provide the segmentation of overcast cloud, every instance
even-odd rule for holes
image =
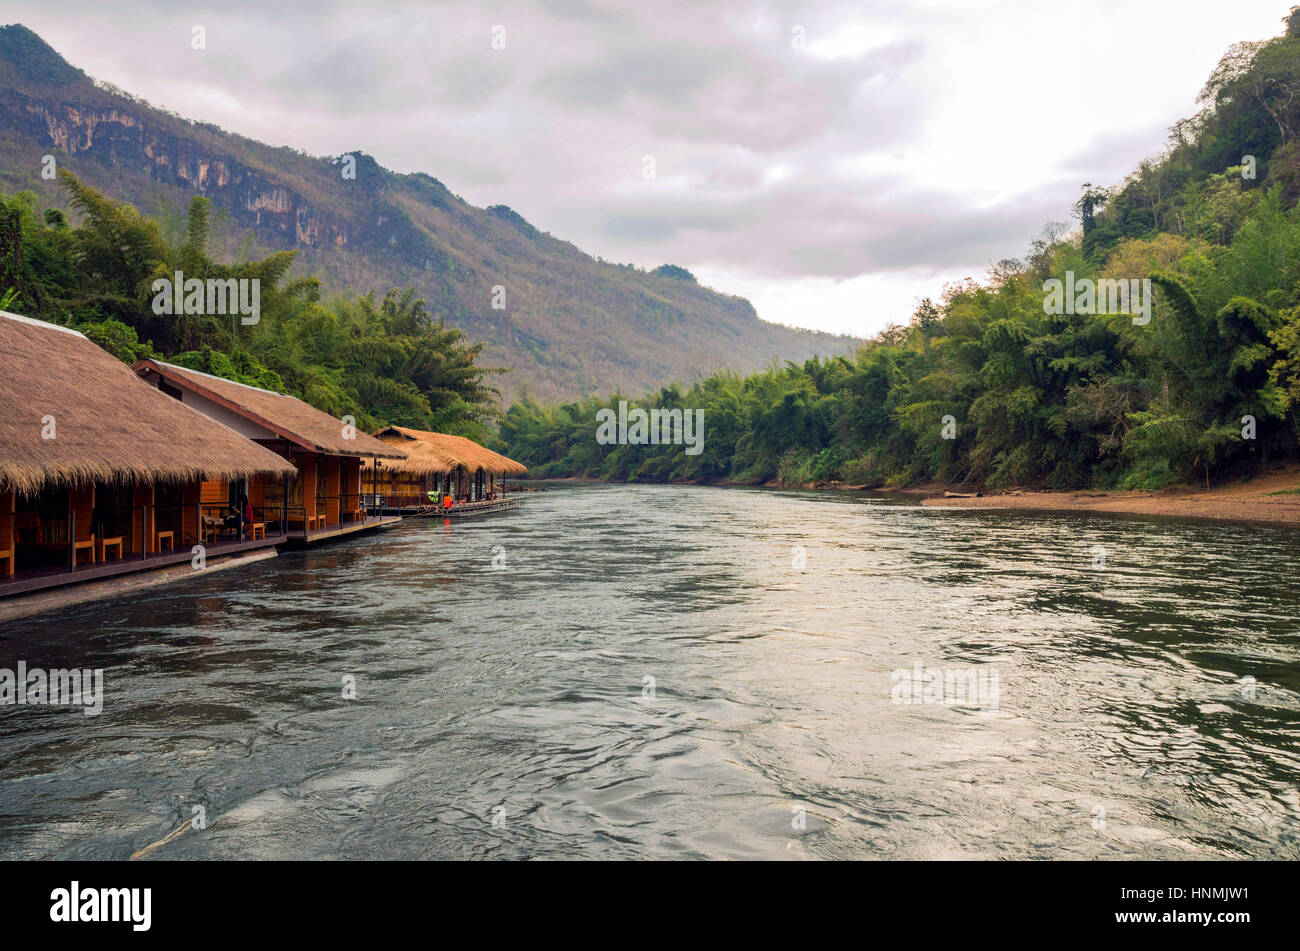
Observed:
[[[156,2],[10,2],[2,17],[35,29],[72,63],[157,105],[253,138],[322,155],[362,149],[398,172],[428,172],[475,205],[509,204],[540,228],[607,259],[652,267],[667,261],[686,266],[719,290],[748,296],[765,319],[864,336],[907,318],[919,296],[938,296],[945,281],[981,276],[991,262],[1021,254],[1048,221],[1065,221],[1084,181],[1111,184],[1162,147],[1168,125],[1193,112],[1200,86],[1231,42],[1276,36],[1289,4],[1275,0],[1123,2],[1080,0],[1044,2],[719,2],[569,0],[548,3],[227,1],[209,6]],[[206,28],[206,51],[190,48],[195,24]],[[643,178],[645,156],[654,157],[655,179]],[[505,49],[491,48],[497,26],[504,28]]]

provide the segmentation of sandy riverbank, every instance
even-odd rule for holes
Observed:
[[[1289,465],[1245,481],[1204,488],[1179,486],[1157,491],[1106,492],[1094,490],[1011,490],[967,498],[945,498],[946,491],[972,492],[976,490],[934,483],[898,489],[887,489],[837,483],[796,485],[768,482],[762,487],[827,491],[874,491],[907,497],[927,506],[1013,510],[1145,514],[1233,521],[1248,521],[1300,525],[1300,465]],[[584,477],[537,479],[539,483],[586,483],[603,481]],[[722,481],[710,484],[726,486],[732,483]]]
[[[972,498],[945,498],[943,486],[909,490],[908,494],[922,496],[921,504],[938,507],[978,508],[1161,515],[1237,521],[1252,521],[1300,525],[1300,466],[1290,466],[1246,481],[1216,486],[1209,489],[1181,486],[1153,492],[1048,491],[1015,490]]]

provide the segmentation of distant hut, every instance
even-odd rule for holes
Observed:
[[[376,439],[403,452],[407,458],[399,461],[381,463],[377,466],[367,464],[363,477],[366,487],[382,498],[385,509],[404,510],[431,506],[437,498],[450,495],[459,503],[494,502],[504,491],[504,477],[524,475],[528,470],[525,466],[464,437],[391,425],[372,433]]]
[[[361,462],[379,459],[398,461],[405,457],[401,451],[296,398],[148,358],[137,363],[134,369],[145,382],[197,411],[234,428],[244,436],[287,457],[296,467],[298,477],[290,480],[283,491],[273,491],[252,503],[269,514],[283,512],[292,541],[308,542],[377,526],[368,516],[362,496]],[[204,487],[214,505],[220,505],[231,488],[219,482]]]
[[[234,550],[277,543],[277,536],[253,538],[252,526],[226,510],[218,537],[205,538],[200,507],[203,481],[217,479],[279,484],[296,470],[284,458],[144,384],[130,368],[74,330],[0,311],[0,531],[0,595],[21,593],[191,558],[189,546],[203,540]]]

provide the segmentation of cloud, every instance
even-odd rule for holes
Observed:
[[[938,296],[946,279],[982,273],[993,261],[1021,254],[1046,221],[1065,221],[1084,181],[1110,185],[1163,146],[1167,126],[1193,111],[1202,82],[1229,43],[1277,34],[1282,11],[1274,0],[1186,1],[1175,18],[1165,10],[1098,0],[1014,5],[943,0],[717,0],[621,0],[389,2],[365,7],[350,0],[229,0],[218,6],[135,0],[109,5],[85,0],[9,0],[6,18],[28,24],[76,65],[158,105],[251,137],[323,155],[361,148],[395,171],[429,173],[475,204],[508,203],[540,228],[605,258],[650,267],[670,261],[707,275],[721,291],[752,294],[761,316],[855,332],[907,317],[916,296]],[[196,23],[206,28],[207,50],[194,51],[189,38]]]

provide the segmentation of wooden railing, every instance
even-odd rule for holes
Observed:
[[[339,527],[344,524],[365,521],[369,516],[366,505],[357,494],[316,497],[316,511],[309,521],[303,504],[290,505],[287,509],[287,522],[291,525],[305,525],[307,532]]]

